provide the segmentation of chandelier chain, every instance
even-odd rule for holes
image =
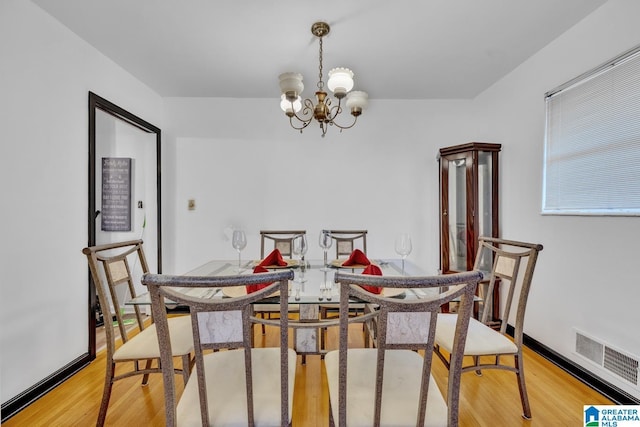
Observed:
[[[319,91],[323,91],[324,84],[323,81],[323,40],[321,36],[319,39],[319,80],[317,84]]]

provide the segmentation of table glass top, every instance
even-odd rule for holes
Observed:
[[[337,267],[340,263],[334,262],[325,268],[322,261],[306,261],[307,268],[303,269],[300,264],[293,267],[295,278],[290,282],[289,304],[339,304],[339,288],[334,282],[335,271],[342,270],[358,274],[363,272],[364,267]],[[225,276],[238,274],[238,263],[230,260],[212,260],[186,273],[189,276]],[[206,298],[221,298],[240,295],[245,291],[239,287],[222,289],[210,288],[190,288],[186,291],[191,295]],[[393,289],[383,290],[383,296],[387,291],[389,297],[408,298],[415,299],[437,294],[439,292],[437,288],[429,289]],[[372,263],[379,266],[384,276],[402,276],[402,271],[399,260],[372,260]],[[125,303],[129,305],[150,305],[150,299],[147,292]],[[240,274],[253,274],[254,261],[249,261],[241,266]],[[407,274],[417,275],[424,274],[413,265],[406,265],[405,270]],[[279,303],[279,298],[268,298],[260,303]]]

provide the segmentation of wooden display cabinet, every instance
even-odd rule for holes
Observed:
[[[438,156],[440,175],[440,267],[443,274],[473,270],[478,244],[478,236],[499,237],[499,195],[498,180],[499,176],[498,159],[502,144],[474,142],[441,148]],[[498,285],[496,286],[493,301],[494,317],[498,315],[499,301]],[[492,259],[482,259],[480,265],[481,270],[491,270]]]

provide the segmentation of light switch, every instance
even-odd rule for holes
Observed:
[[[189,199],[188,202],[188,210],[195,210],[196,206],[195,201],[195,199]]]

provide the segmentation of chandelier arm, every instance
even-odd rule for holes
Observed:
[[[338,124],[335,120],[343,111],[341,103],[342,99],[338,99],[338,105],[334,106],[329,109],[330,113],[328,119],[328,123],[337,127],[341,129],[348,129],[354,126],[357,120],[357,116],[354,116],[354,121],[350,125],[346,126],[342,126]],[[331,105],[331,101],[328,101],[327,104],[329,106]]]
[[[290,125],[295,129],[301,131],[307,127],[314,119],[313,112],[314,107],[312,101],[307,98],[303,102],[304,107],[302,109],[300,115],[294,111],[290,117]],[[300,122],[300,126],[296,126],[293,120],[294,118]]]
[[[303,116],[305,116],[309,113],[312,117],[313,115],[313,111],[315,107],[313,101],[308,98],[305,98],[303,102],[304,109],[303,107],[302,112]]]
[[[333,122],[336,117],[340,114],[341,114],[343,110],[341,104],[341,99],[338,99],[338,105],[332,106],[330,105],[332,104],[331,99],[327,99],[326,104],[328,108],[329,113],[327,118],[329,122]]]
[[[295,129],[295,130],[299,130],[302,133],[303,130],[310,124],[312,120],[310,119],[305,121],[296,115],[294,115],[290,117],[289,118],[291,127]],[[295,125],[293,120],[294,118],[295,117],[301,124],[299,127]]]
[[[332,120],[331,122],[330,120],[330,124],[335,126],[342,130],[351,128],[356,124],[358,116],[353,116],[354,118],[353,122],[349,125],[347,126],[343,126],[339,124]]]

